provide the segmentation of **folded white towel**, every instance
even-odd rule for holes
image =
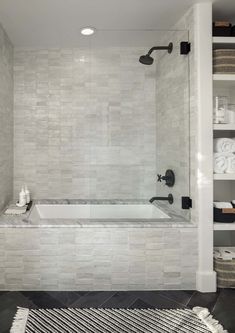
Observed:
[[[235,140],[234,140],[230,138],[217,138],[216,140],[215,138],[213,142],[214,146],[214,152],[218,152],[231,153],[235,152]]]
[[[235,154],[231,154],[231,155],[227,157],[228,164],[226,169],[225,172],[226,173],[235,173]]]
[[[233,208],[232,204],[229,202],[218,202],[220,201],[216,202],[213,203],[215,208],[223,209],[224,208]]]
[[[214,153],[214,173],[216,173],[220,174],[225,173],[225,172],[228,167],[228,159],[227,161],[228,154],[224,153]]]
[[[27,206],[21,207],[17,207],[17,206],[13,204],[11,205],[5,210],[4,214],[9,215],[17,215],[24,214],[26,212],[27,208]]]

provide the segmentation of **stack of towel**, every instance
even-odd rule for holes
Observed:
[[[214,173],[222,174],[223,173],[235,173],[235,138],[216,138],[218,139],[214,139]]]
[[[235,200],[232,200],[232,202],[224,202],[216,201],[213,203],[214,207],[220,209],[233,208],[233,204],[235,203]]]

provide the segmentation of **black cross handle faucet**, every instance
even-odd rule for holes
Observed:
[[[158,179],[157,180],[158,182],[165,181],[165,184],[169,187],[173,187],[175,183],[175,177],[174,173],[171,169],[167,169],[169,170],[166,170],[166,172],[164,176],[163,176],[159,174],[157,174]]]

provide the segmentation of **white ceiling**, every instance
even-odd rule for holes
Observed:
[[[107,29],[170,29],[192,4],[207,0],[0,0],[0,21],[8,34],[11,40],[15,46],[40,47],[54,47],[61,46],[66,47],[79,46],[86,37],[80,36],[80,28],[86,26],[91,26],[95,27],[99,30]],[[235,0],[217,0],[221,3],[228,2],[234,6]],[[219,10],[223,9],[223,5],[218,5]]]

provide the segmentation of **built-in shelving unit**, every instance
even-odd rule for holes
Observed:
[[[224,197],[224,201],[227,201],[229,197],[230,200],[235,199],[235,185],[233,186],[235,179],[235,174],[214,174],[213,177],[215,182],[220,181],[220,183],[215,183],[214,189],[215,187],[214,199],[216,200],[220,199]],[[229,74],[213,74],[213,88],[215,94],[220,94],[223,96],[227,96],[231,97],[233,103],[235,104],[235,73]],[[214,137],[221,137],[226,136],[231,137],[235,137],[235,124],[213,124]],[[235,48],[235,37],[213,37],[213,49],[224,48]],[[214,222],[214,231],[235,231],[235,223],[224,223]]]

